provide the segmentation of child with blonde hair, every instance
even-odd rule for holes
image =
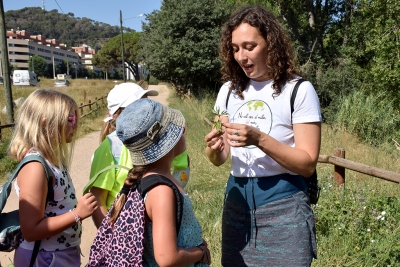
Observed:
[[[77,199],[73,183],[68,170],[70,165],[73,146],[78,123],[78,106],[72,98],[62,93],[56,91],[39,89],[31,93],[19,110],[12,139],[9,148],[11,154],[18,162],[30,155],[36,155],[43,158],[52,171],[52,183],[53,199],[47,200],[48,186],[44,166],[36,161],[26,163],[19,172],[14,184],[15,189],[19,198],[19,214],[22,236],[20,244],[15,252],[14,265],[18,267],[34,266],[38,267],[51,266],[81,266],[79,245],[81,241],[82,230],[81,221],[90,216],[97,208],[97,203],[94,196],[89,192],[78,200]],[[34,265],[30,265],[35,243],[41,239],[36,258],[32,260]]]

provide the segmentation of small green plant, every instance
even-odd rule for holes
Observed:
[[[10,262],[11,263],[6,266],[8,267],[14,267],[14,265],[11,259],[9,257]],[[1,266],[0,265],[0,267],[1,267]]]
[[[221,120],[221,116],[228,116],[228,112],[225,110],[221,111],[219,107],[216,107],[213,111],[213,115],[214,113],[217,117],[218,115],[218,120],[213,122],[213,125],[214,127],[217,131],[217,133],[221,133],[222,131],[222,124],[220,118]]]

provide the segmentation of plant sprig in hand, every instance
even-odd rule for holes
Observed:
[[[218,115],[218,120],[213,122],[213,125],[215,129],[216,129],[218,134],[222,132],[222,124],[220,118],[221,120],[221,116],[228,116],[228,112],[225,110],[221,111],[219,107],[216,107],[213,111],[213,115],[214,113],[217,117]]]

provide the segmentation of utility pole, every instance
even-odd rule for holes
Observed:
[[[9,66],[8,51],[6,38],[6,34],[4,14],[4,9],[3,2],[4,1],[0,0],[0,42],[1,60],[3,68],[4,89],[6,102],[6,106],[8,117],[8,123],[14,123],[14,115],[12,95],[11,85],[10,81]]]
[[[125,68],[124,57],[124,50],[123,35],[122,18],[122,10],[120,10],[120,20],[121,36],[121,43],[122,59],[123,76],[124,83],[125,82],[126,82]]]
[[[53,68],[53,76],[55,80],[56,78],[55,69],[55,65],[54,56],[52,56]]]
[[[32,68],[32,72],[34,72],[34,56],[30,56],[31,64]]]

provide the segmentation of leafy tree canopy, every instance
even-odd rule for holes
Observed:
[[[223,1],[206,0],[198,1],[164,0],[161,9],[146,16],[147,23],[143,25],[143,30],[141,42],[142,47],[141,54],[151,74],[159,79],[170,80],[179,85],[196,90],[197,88],[214,87],[219,80],[220,75],[219,71],[220,67],[220,62],[218,56],[218,47],[220,36],[221,27],[231,13],[231,6]]]
[[[121,65],[122,60],[121,39],[121,35],[118,35],[109,40],[102,48],[97,55],[95,55],[92,61],[93,64],[100,67],[105,71],[112,67],[116,67]],[[139,48],[140,33],[134,32],[129,33],[123,33],[124,47],[124,61],[127,67],[133,74],[136,80],[139,80],[138,66],[139,60],[139,55],[140,46]]]
[[[46,76],[47,72],[47,63],[45,59],[37,55],[35,55],[29,58],[29,70],[33,71],[39,76]]]

